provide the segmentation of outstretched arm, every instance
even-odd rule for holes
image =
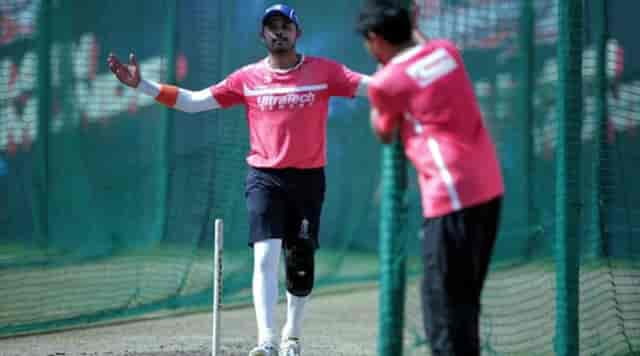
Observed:
[[[139,65],[134,54],[130,54],[128,65],[121,63],[117,57],[111,53],[107,61],[110,69],[119,81],[128,86],[136,89],[145,94],[153,97],[159,102],[169,107],[182,111],[192,113],[216,109],[221,107],[212,94],[210,89],[206,89],[198,91],[192,91],[180,88],[170,85],[161,84],[141,78]]]
[[[198,91],[192,91],[176,87],[171,85],[161,84],[148,80],[142,79],[136,90],[153,97],[159,102],[169,107],[185,112],[194,113],[216,109],[221,107],[219,103],[214,98],[209,88]]]

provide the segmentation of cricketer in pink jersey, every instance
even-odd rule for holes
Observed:
[[[362,75],[351,71],[341,64],[323,58],[303,56],[297,66],[287,71],[277,71],[268,66],[268,59],[245,67],[235,72],[220,84],[210,87],[213,96],[222,108],[243,104],[246,108],[249,127],[251,148],[247,160],[250,166],[268,168],[320,168],[326,165],[326,126],[329,99],[334,96],[345,97],[354,97],[362,79]]]
[[[364,37],[366,47],[375,58],[384,65],[373,77],[369,85],[369,98],[373,108],[372,125],[376,133],[385,144],[392,140],[395,131],[399,130],[406,155],[415,167],[418,174],[423,209],[424,265],[422,296],[424,326],[433,355],[480,356],[478,327],[480,308],[480,297],[496,238],[504,189],[500,166],[494,145],[481,115],[472,86],[460,54],[455,45],[446,40],[414,39],[410,11],[389,2],[377,1],[364,7],[359,18],[358,29]]]
[[[393,58],[373,79],[368,90],[372,106],[377,110],[377,117],[373,123],[376,131],[386,141],[390,140],[395,128],[399,128],[406,155],[416,167],[421,191],[424,217],[437,217],[499,197],[504,191],[500,166],[492,139],[484,124],[471,84],[463,65],[459,52],[451,42],[444,40],[431,40],[423,44],[417,45]]]
[[[314,284],[314,254],[319,242],[318,236],[321,211],[325,193],[326,133],[329,99],[336,96],[343,97],[366,96],[368,78],[328,59],[306,56],[296,52],[295,44],[302,32],[296,11],[287,5],[277,4],[266,9],[262,19],[262,39],[270,55],[265,59],[237,70],[220,83],[199,91],[192,91],[142,79],[135,56],[131,55],[129,65],[123,65],[113,54],[108,57],[109,67],[121,82],[155,98],[160,103],[187,112],[197,112],[240,105],[245,106],[249,132],[250,150],[247,157],[249,167],[245,191],[249,220],[249,245],[253,247],[254,261],[252,288],[258,331],[258,345],[249,352],[249,356],[276,356],[278,352],[274,315],[278,299],[278,278],[280,255],[284,253],[287,294],[287,318],[281,333],[279,349],[281,356],[299,356],[301,352],[301,331],[304,307]]]

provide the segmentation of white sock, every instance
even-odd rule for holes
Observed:
[[[287,292],[287,318],[282,333],[282,341],[286,340],[290,338],[301,338],[303,316],[305,304],[309,297],[298,297]]]
[[[253,248],[254,252],[254,265],[252,285],[253,297],[257,323],[258,333],[258,345],[266,342],[276,344],[276,337],[274,321],[274,313],[277,305],[278,297],[278,269],[282,245],[282,240],[278,239],[270,239],[255,243]]]

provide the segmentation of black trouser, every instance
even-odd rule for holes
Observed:
[[[497,198],[487,202],[439,217],[425,219],[423,228],[424,244],[423,248],[424,270],[422,289],[423,317],[425,332],[434,356],[480,356],[479,331],[480,299],[483,286],[487,273],[497,233],[502,199]]]

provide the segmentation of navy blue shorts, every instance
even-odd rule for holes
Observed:
[[[256,242],[268,239],[282,239],[286,248],[287,242],[299,237],[301,233],[307,234],[317,248],[319,244],[318,236],[321,212],[325,193],[325,179],[324,168],[310,169],[295,169],[291,168],[281,169],[260,168],[250,167],[247,175],[245,193],[250,229],[249,246]]]

